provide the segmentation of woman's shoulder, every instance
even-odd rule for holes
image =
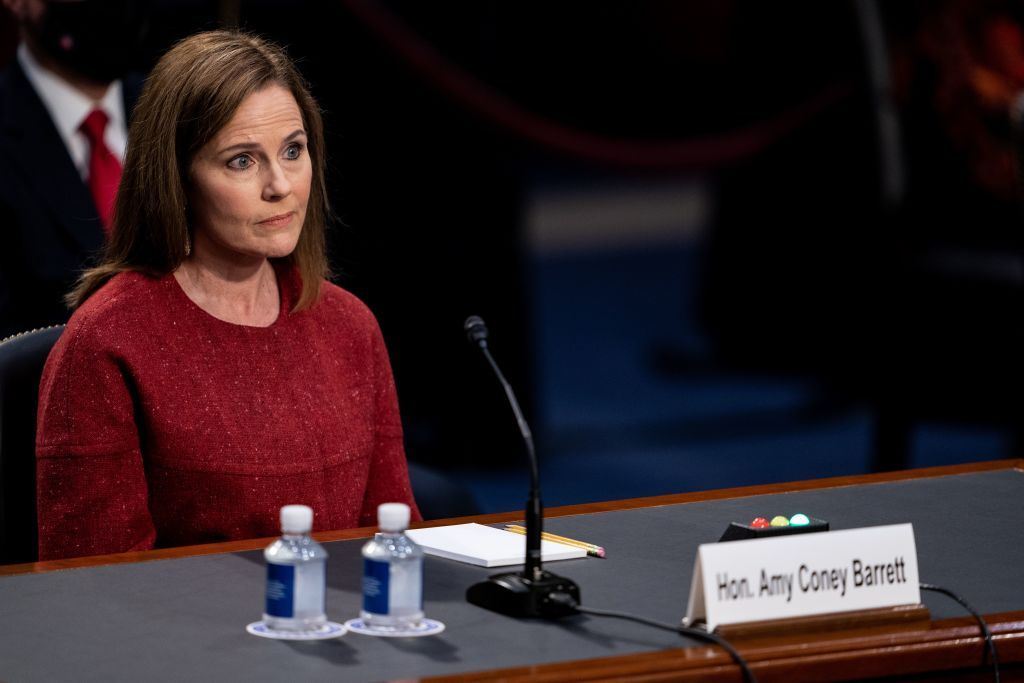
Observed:
[[[160,308],[159,302],[165,289],[164,278],[154,277],[143,273],[130,271],[116,274],[98,289],[75,310],[67,324],[64,336],[117,334],[122,337],[126,329],[147,325],[150,311]]]
[[[49,384],[62,376],[66,382],[73,376],[107,374],[111,364],[134,354],[133,349],[144,349],[147,342],[147,335],[139,331],[151,329],[152,316],[146,316],[143,311],[158,309],[154,304],[154,289],[159,286],[160,280],[136,272],[126,272],[115,275],[97,290],[75,310],[49,355],[43,377],[44,383]]]
[[[355,295],[336,284],[324,279],[321,283],[320,296],[317,306],[323,315],[335,317],[348,323],[370,328],[375,330],[379,327],[376,318],[367,305]]]

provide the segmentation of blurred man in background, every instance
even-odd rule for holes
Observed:
[[[122,0],[1,0],[18,24],[20,42],[15,59],[0,76],[0,325],[0,337],[33,328],[64,322],[69,314],[62,299],[81,270],[101,248],[110,219],[126,144],[128,120],[142,81],[126,77],[145,30],[145,3]]]

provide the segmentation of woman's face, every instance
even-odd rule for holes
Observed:
[[[244,98],[232,119],[195,155],[191,165],[189,195],[193,237],[193,257],[201,260],[209,257],[241,263],[286,256],[294,250],[304,222],[311,184],[312,168],[306,146],[307,138],[300,110],[292,94],[282,86],[271,85]]]

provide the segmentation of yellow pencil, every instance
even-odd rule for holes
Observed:
[[[602,558],[606,558],[606,553],[603,547],[569,538],[543,532],[542,539],[563,544],[581,548],[587,551],[588,555]],[[509,524],[505,526],[505,530],[522,535],[526,535],[526,528],[522,526]]]

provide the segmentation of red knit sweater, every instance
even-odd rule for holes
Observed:
[[[419,519],[409,484],[396,396],[386,351],[375,318],[361,302],[338,287],[324,281],[320,303],[304,312],[290,313],[299,285],[297,272],[278,269],[282,312],[273,325],[263,328],[236,325],[212,317],[189,300],[172,275],[157,279],[134,273],[118,274],[76,311],[50,355],[42,378],[37,430],[39,552],[40,560],[274,535],[278,533],[280,506],[298,502],[312,506],[317,531],[375,524],[378,503],[398,501],[412,505],[414,519]]]

